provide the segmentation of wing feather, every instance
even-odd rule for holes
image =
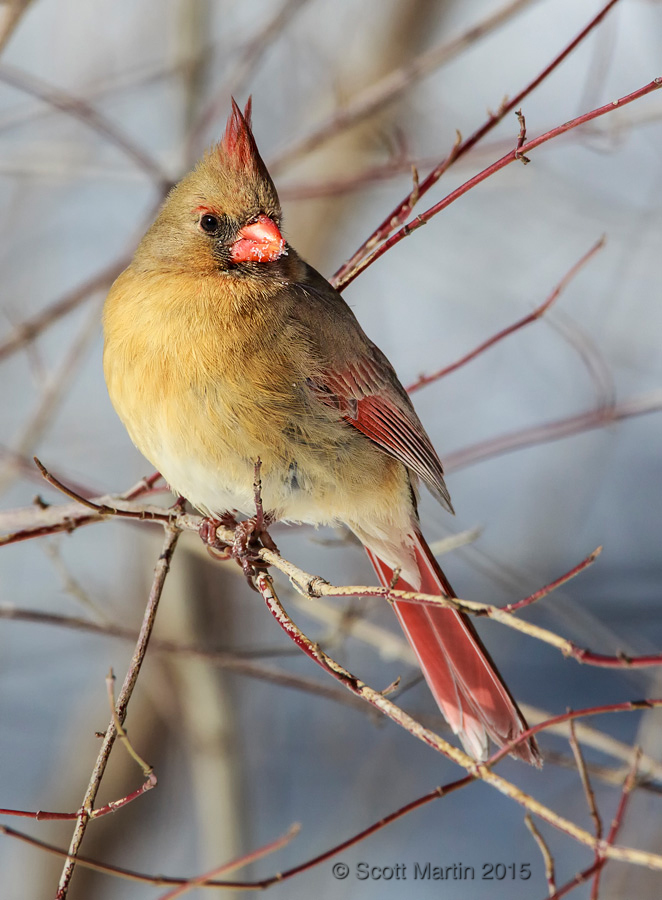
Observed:
[[[341,372],[325,372],[323,376],[308,380],[309,384],[323,403],[340,411],[344,420],[405,465],[424,481],[433,494],[449,511],[453,512],[449,494],[444,481],[442,464],[411,403],[387,359],[375,346],[370,345],[370,354],[347,364]]]

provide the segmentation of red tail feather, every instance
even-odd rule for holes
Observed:
[[[436,608],[429,604],[395,601],[394,607],[402,628],[416,654],[427,682],[442,712],[453,730],[460,738],[466,750],[477,759],[485,759],[488,754],[488,736],[501,747],[528,728],[525,721],[467,616],[451,610]],[[414,536],[416,558],[421,578],[420,592],[442,596],[456,596],[422,536],[417,532]],[[537,766],[542,765],[535,739],[530,739],[515,748],[513,755]],[[368,549],[368,554],[383,586],[392,584],[393,571]],[[405,590],[413,588],[401,579],[396,586]]]

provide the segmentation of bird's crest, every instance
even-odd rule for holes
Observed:
[[[252,97],[248,98],[243,114],[233,97],[232,100],[232,111],[228,119],[224,136],[217,146],[217,150],[226,165],[231,165],[238,170],[260,167],[261,161],[256,143],[252,133],[251,125]]]

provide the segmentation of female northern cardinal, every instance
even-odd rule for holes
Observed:
[[[276,190],[259,154],[250,126],[250,100],[243,114],[234,102],[224,137],[170,193],[127,268],[114,283],[106,302],[104,367],[110,398],[134,442],[174,489],[211,519],[233,509],[249,516],[255,513],[253,484],[255,461],[261,459],[262,504],[272,519],[319,524],[345,523],[363,542],[383,585],[390,586],[395,568],[400,571],[399,587],[440,595],[455,596],[419,530],[415,489],[420,478],[445,508],[453,511],[438,457],[389,361],[367,337],[339,293],[287,245],[280,231],[281,211]],[[501,746],[521,734],[527,725],[468,619],[452,610],[396,600],[394,609],[445,718],[476,760],[487,756],[488,736]],[[541,762],[534,740],[520,743],[513,753],[532,764]]]

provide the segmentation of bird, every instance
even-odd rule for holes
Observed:
[[[213,524],[229,513],[249,517],[255,513],[255,461],[260,460],[261,499],[267,520],[348,527],[365,547],[382,585],[447,597],[456,596],[422,535],[417,508],[419,483],[423,483],[444,508],[453,511],[439,458],[389,360],[367,336],[349,306],[325,278],[302,259],[282,235],[282,205],[253,136],[250,98],[243,112],[234,100],[223,136],[170,191],[128,265],[112,285],[104,305],[104,372],[110,399],[136,447],[162,475],[174,493],[185,498]],[[396,599],[392,606],[440,710],[469,755],[480,762],[488,757],[489,740],[504,747],[529,727],[468,617],[452,608]],[[534,738],[529,736],[513,746],[512,755],[536,766],[542,761]]]

